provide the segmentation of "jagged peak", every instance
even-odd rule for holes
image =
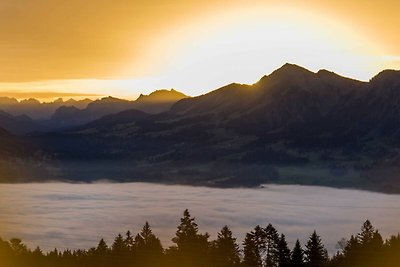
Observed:
[[[27,104],[25,103],[34,104],[41,104],[40,101],[34,98],[28,98],[30,99],[25,99],[20,102],[20,103],[24,103]]]
[[[19,102],[16,98],[8,97],[0,97],[0,104],[13,105],[19,104]]]
[[[107,96],[109,97],[104,97],[100,99],[98,99],[90,103],[89,105],[101,103],[119,102],[124,102],[129,100],[126,100],[118,98],[111,96]]]

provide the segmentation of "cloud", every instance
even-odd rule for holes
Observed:
[[[188,208],[198,223],[201,232],[208,232],[213,239],[222,226],[229,225],[241,244],[247,232],[257,225],[265,226],[271,222],[279,231],[285,233],[292,248],[297,237],[304,243],[314,228],[320,234],[331,255],[335,250],[335,245],[339,239],[359,232],[360,225],[369,218],[385,237],[398,232],[398,221],[400,220],[399,195],[389,195],[353,190],[344,190],[319,187],[279,185],[270,185],[262,189],[219,189],[200,187],[178,186],[139,183],[111,184],[74,184],[48,183],[46,184],[26,184],[0,185],[0,236],[4,238],[20,237],[31,247],[38,245],[47,250],[57,248],[64,249],[88,248],[96,245],[102,237],[110,244],[118,233],[124,234],[128,229],[137,234],[145,221],[149,221],[154,231],[160,238],[164,246],[170,246],[184,208]]]

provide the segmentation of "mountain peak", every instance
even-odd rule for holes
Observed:
[[[28,104],[39,105],[41,104],[40,101],[34,98],[28,98],[30,99],[25,99],[20,102],[21,103]]]
[[[272,72],[270,76],[273,75],[295,75],[314,74],[314,73],[305,68],[298,65],[289,63],[285,63],[283,66]]]
[[[287,63],[282,66],[274,71],[269,75],[264,77],[275,78],[282,79],[280,78],[288,79],[295,78],[299,78],[315,74],[307,69],[297,65],[295,64]]]
[[[173,89],[167,90],[169,89],[161,89],[150,93],[149,95],[145,95],[141,94],[137,99],[138,102],[145,101],[161,102],[168,101],[166,102],[172,101],[176,101],[187,97],[186,95]]]
[[[279,68],[275,70],[270,74],[262,77],[259,82],[267,81],[268,80],[273,79],[280,80],[285,79],[283,80],[299,79],[313,75],[315,75],[315,73],[305,68],[298,65],[289,63],[285,63],[284,65]]]
[[[400,70],[386,70],[382,71],[372,78],[370,82],[375,85],[386,87],[395,87],[399,86],[400,88]]]

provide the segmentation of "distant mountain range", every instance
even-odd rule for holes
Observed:
[[[70,99],[64,102],[61,98],[49,103],[43,103],[33,98],[27,99],[20,101],[14,98],[4,97],[0,97],[0,109],[14,116],[24,115],[29,117],[35,120],[40,120],[47,119],[59,108],[63,106],[69,107],[70,106],[74,106],[80,109],[86,108],[87,105],[93,101],[89,99],[78,100]]]
[[[161,106],[150,100],[152,95],[144,96],[133,102],[109,98],[91,103],[84,109],[62,107],[58,109],[51,119],[69,127],[51,132],[30,135],[27,139],[45,153],[59,160],[113,160],[128,161],[136,167],[128,176],[152,176],[148,179],[162,180],[167,177],[181,177],[184,182],[193,183],[193,177],[199,177],[215,185],[257,184],[264,181],[275,182],[290,182],[371,188],[375,182],[381,185],[379,190],[400,192],[400,183],[395,175],[390,174],[385,178],[368,178],[367,171],[398,166],[400,155],[399,145],[400,135],[400,71],[387,70],[380,73],[367,83],[343,77],[326,70],[321,70],[315,73],[294,64],[286,64],[277,70],[263,77],[253,85],[231,84],[197,97],[189,98],[175,91],[167,96],[177,95]],[[361,172],[366,176],[354,178],[352,171]],[[324,174],[317,172],[318,167],[324,169]],[[317,175],[327,175],[325,181]],[[168,93],[161,91],[153,94],[160,95]],[[391,190],[387,189],[390,180]],[[314,175],[308,175],[312,169]],[[171,170],[179,173],[171,174]]]
[[[108,97],[93,101],[88,99],[76,101],[72,99],[65,101],[61,99],[48,103],[41,103],[34,99],[23,100],[19,102],[15,99],[11,98],[0,98],[0,127],[18,135],[34,132],[44,132],[62,128],[80,125],[93,121],[107,115],[130,109],[136,109],[153,114],[166,111],[177,101],[187,97],[187,96],[172,89],[170,90],[158,90],[148,95],[141,95],[136,101],[131,101],[112,97]]]

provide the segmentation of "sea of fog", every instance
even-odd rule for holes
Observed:
[[[109,246],[118,233],[124,234],[128,230],[134,233],[138,232],[147,219],[164,246],[169,246],[184,209],[188,208],[198,223],[201,232],[208,232],[213,239],[222,226],[229,225],[240,243],[248,231],[258,224],[265,227],[270,222],[281,232],[285,233],[291,248],[297,237],[304,243],[311,232],[317,230],[330,253],[335,252],[337,240],[358,232],[362,223],[368,218],[384,237],[400,232],[400,195],[391,195],[361,191],[309,186],[283,185],[268,185],[263,188],[251,189],[225,189],[141,183],[106,183],[84,184],[50,183],[39,183],[35,184],[0,184],[0,236],[4,239],[19,237],[32,249],[38,245],[45,250],[56,248],[65,249],[89,248],[97,245],[100,238],[105,238]]]

